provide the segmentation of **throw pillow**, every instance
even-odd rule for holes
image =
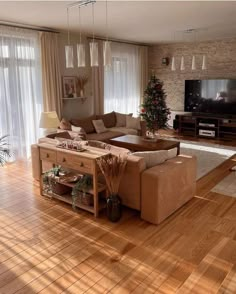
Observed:
[[[102,119],[106,128],[111,128],[116,126],[116,116],[114,111],[106,114],[101,115],[97,115],[96,118],[98,120]]]
[[[88,140],[88,146],[94,147],[102,149],[105,149],[107,144],[103,142],[94,140]]]
[[[132,129],[141,130],[140,117],[134,118],[136,117],[126,116],[126,127]]]
[[[92,133],[96,132],[95,131],[94,124],[93,126],[92,120],[96,119],[96,116],[95,115],[84,119],[74,119],[70,120],[70,123],[75,126],[80,127],[82,127],[87,134]]]
[[[71,123],[64,118],[63,117],[60,123],[59,128],[63,130],[71,130]]]
[[[151,168],[151,167],[155,166],[164,162],[168,159],[168,150],[161,150],[159,151],[150,151],[138,152],[134,152],[133,155],[144,158],[144,159],[146,163],[147,168]]]
[[[126,125],[126,116],[131,116],[131,118],[133,114],[132,113],[127,115],[128,114],[126,114],[115,112],[116,118],[116,127],[125,127]]]
[[[177,156],[177,148],[175,147],[176,148],[169,149],[168,152],[168,159],[169,159],[173,158]]]
[[[101,120],[94,120],[92,121],[95,129],[98,134],[102,133],[107,132],[107,128],[105,126],[103,120],[99,119]]]

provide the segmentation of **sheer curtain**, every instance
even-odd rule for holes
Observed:
[[[36,142],[39,135],[39,128],[38,124],[43,102],[42,95],[41,71],[39,32],[29,30],[0,26],[0,103],[1,107],[0,122],[0,136],[7,134],[9,135],[9,142],[15,158],[25,158],[30,156],[30,145]]]
[[[141,70],[139,54],[139,46],[120,43],[112,42],[112,67],[104,73],[104,110],[106,114],[106,112],[115,111],[123,113],[132,113],[137,116],[139,108],[141,97],[140,86]]]

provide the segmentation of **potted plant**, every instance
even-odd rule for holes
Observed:
[[[73,188],[72,193],[72,205],[75,210],[76,204],[77,199],[81,204],[89,206],[93,205],[93,195],[87,192],[93,188],[93,179],[91,175],[83,175],[75,185]]]
[[[9,136],[7,135],[0,137],[0,165],[2,166],[6,163],[8,158],[11,157],[11,153],[9,148],[9,144],[6,142],[6,138]]]
[[[107,186],[109,193],[108,197],[107,198],[107,215],[109,219],[113,222],[114,222],[118,221],[121,217],[121,200],[118,194],[119,187],[121,179],[123,175],[127,161],[127,157],[120,157],[110,154],[108,156],[98,159],[97,162],[104,176]]]

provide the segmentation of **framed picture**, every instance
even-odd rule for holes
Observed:
[[[77,77],[73,76],[64,76],[63,79],[63,97],[66,98],[70,98],[77,97],[77,87],[76,89],[77,81]]]

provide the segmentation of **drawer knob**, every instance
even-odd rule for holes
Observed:
[[[82,161],[80,164],[80,167],[83,167],[84,165],[84,163]]]
[[[66,162],[66,160],[67,159],[63,158],[62,162]]]
[[[49,158],[49,154],[47,152],[46,157],[47,158]]]

